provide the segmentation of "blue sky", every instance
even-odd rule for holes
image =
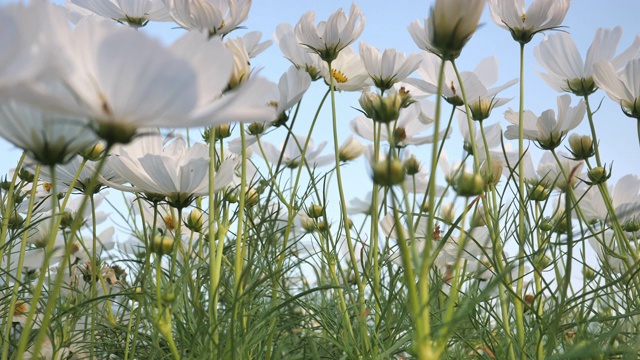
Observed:
[[[365,30],[355,46],[361,39],[381,49],[392,47],[408,53],[420,51],[413,42],[406,29],[411,21],[427,17],[432,2],[421,2],[405,0],[388,1],[378,0],[357,1],[366,18]],[[628,46],[640,29],[637,23],[637,15],[640,9],[640,2],[633,0],[606,1],[600,0],[574,0],[567,15],[564,24],[584,56],[597,28],[621,25],[624,31],[619,47],[619,52]],[[640,155],[635,122],[621,113],[619,106],[610,101],[602,90],[592,95],[592,103],[596,104],[602,100],[602,107],[596,115],[596,128],[602,144],[604,162],[614,161],[614,177],[619,177],[628,173],[640,173]],[[466,47],[458,61],[461,70],[472,70],[482,58],[493,55],[498,56],[500,67],[500,84],[518,76],[518,44],[512,40],[508,32],[500,28],[492,22],[487,5],[481,20],[482,25]],[[263,38],[270,39],[277,25],[284,22],[294,25],[305,11],[313,10],[317,13],[316,21],[323,20],[341,6],[347,12],[352,1],[332,1],[256,0],[253,4],[248,20],[244,25],[247,29],[238,31],[231,35],[241,35],[249,31],[257,30],[263,32]],[[538,35],[526,48],[525,107],[538,114],[549,108],[555,108],[558,94],[539,79],[534,69],[538,66],[533,56],[533,49],[544,36]],[[252,61],[252,65],[260,69],[262,75],[276,81],[289,65],[275,45]],[[348,136],[348,122],[359,114],[350,107],[356,107],[359,94],[351,93],[338,94],[340,133],[341,140]],[[300,132],[307,131],[303,124],[308,121],[326,87],[320,83],[314,83],[304,100],[303,117],[300,121]],[[169,43],[184,31],[167,24],[153,24],[144,30]],[[11,145],[0,139],[0,153],[7,154],[0,163],[0,173],[14,166],[19,152]],[[509,107],[517,108],[517,98],[504,107],[496,109],[486,125],[500,121],[506,127],[502,114]],[[329,140],[328,126],[324,126],[314,134],[314,138]],[[501,96],[516,97],[517,85],[502,93]],[[582,134],[589,133],[586,121],[576,131]],[[325,110],[322,121],[329,121],[329,113]],[[274,142],[280,141],[276,134]]]

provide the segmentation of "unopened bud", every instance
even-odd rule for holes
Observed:
[[[231,136],[231,129],[230,124],[222,124],[214,127],[215,135],[216,139],[222,139],[227,138]]]
[[[316,219],[324,215],[323,214],[324,209],[321,205],[315,204],[313,204],[308,208],[307,212],[308,216],[313,219]]]
[[[600,167],[595,167],[589,170],[587,174],[588,177],[594,186],[595,185],[605,182],[609,177],[608,173],[604,167],[598,166]]]
[[[484,190],[485,186],[485,181],[483,177],[479,174],[470,173],[462,171],[455,179],[453,186],[455,190],[459,196],[468,197],[476,196],[482,194]]]
[[[366,116],[376,122],[387,123],[398,119],[400,110],[402,108],[403,102],[402,96],[398,92],[391,93],[384,97],[372,92],[367,88],[365,88],[359,100],[362,110]]]
[[[404,165],[406,173],[411,176],[416,174],[419,172],[420,168],[420,163],[415,156],[410,157],[404,161]]]
[[[195,232],[200,232],[204,226],[203,215],[201,211],[197,209],[193,209],[190,213],[186,220],[185,224],[188,229]]]
[[[399,160],[396,159],[392,160],[388,160],[376,163],[373,167],[373,180],[376,184],[384,186],[393,186],[399,184],[404,180],[405,176],[405,169],[403,163]]]
[[[585,160],[591,157],[595,154],[594,146],[591,137],[584,135],[572,134],[568,139],[570,150],[572,154],[576,160]]]
[[[33,182],[34,181],[34,177],[35,175],[24,168],[21,168],[18,173],[18,177],[23,181],[29,183]]]
[[[363,154],[365,149],[364,145],[354,137],[350,136],[339,148],[339,159],[344,162],[353,160],[357,158]]]
[[[263,134],[265,129],[264,130],[264,125],[263,123],[255,122],[253,123],[252,123],[248,126],[247,130],[249,134],[255,136]]]
[[[174,241],[173,237],[159,235],[154,237],[150,244],[150,250],[155,253],[159,255],[164,255],[169,254],[172,252]]]
[[[531,189],[529,196],[530,194],[530,200],[539,202],[546,201],[550,195],[550,191],[542,185],[540,183]]]
[[[97,142],[97,143],[90,147],[80,152],[80,155],[84,158],[90,161],[96,161],[100,159],[103,154],[105,150],[104,144],[101,142]]]
[[[251,188],[246,192],[245,199],[245,207],[249,208],[254,206],[258,203],[259,199],[259,194],[257,190],[253,188]]]

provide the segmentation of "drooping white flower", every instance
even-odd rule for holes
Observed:
[[[98,139],[90,128],[88,119],[79,117],[63,116],[48,112],[44,112],[30,106],[14,101],[10,101],[0,106],[0,135],[13,144],[26,151],[38,162],[48,166],[67,162],[80,151],[96,143]]]
[[[424,27],[417,19],[409,25],[408,30],[415,43],[423,50],[431,52],[445,60],[452,60],[458,58],[464,46],[469,40],[474,33],[478,25],[485,4],[485,0],[437,0],[435,4],[431,9],[429,18],[424,19]]]
[[[144,26],[149,21],[167,21],[171,20],[168,12],[162,0],[70,0],[74,4],[88,10],[100,16],[127,23],[134,27]]]
[[[417,69],[421,61],[420,55],[415,53],[411,54],[407,57],[405,54],[394,49],[385,49],[382,55],[378,49],[362,41],[359,48],[360,56],[365,67],[375,86],[382,91],[388,90],[396,83],[404,80]]]
[[[365,150],[365,146],[352,135],[350,135],[341,145],[339,148],[339,157],[341,161],[350,161],[355,159],[359,157],[363,154]]]
[[[570,5],[571,0],[534,0],[531,4],[528,9],[525,9],[525,0],[489,0],[489,5],[492,18],[497,25],[511,32],[513,39],[522,44],[530,42],[534,35],[540,32],[557,29],[561,24],[565,17]]]
[[[598,87],[604,90],[611,99],[621,106],[624,113],[628,116],[640,120],[640,58],[636,58],[628,62],[621,71],[617,71],[615,65],[610,61],[602,61],[594,65],[594,79]]]
[[[167,9],[168,9],[171,17],[178,25],[188,30],[195,30],[210,36],[222,36],[234,30],[243,22],[247,19],[252,2],[252,0],[163,0]]]
[[[486,148],[482,134],[479,128],[477,127],[475,122],[472,122],[472,131],[470,131],[466,115],[460,112],[458,115],[458,123],[460,132],[464,140],[464,150],[473,156],[477,156],[480,161],[485,160],[487,156]],[[501,143],[502,132],[500,124],[497,123],[492,125],[485,127],[485,132],[488,149],[493,149],[499,147]],[[471,137],[471,133],[473,132],[476,149],[472,148]]]
[[[107,163],[109,167],[133,186],[133,191],[142,192],[165,196],[171,205],[178,207],[184,207],[190,204],[195,196],[209,195],[209,147],[202,143],[197,143],[190,147],[186,147],[186,142],[181,138],[177,138],[169,143],[165,148],[162,144],[162,137],[158,134],[150,134],[138,138],[129,145],[116,147],[112,152]],[[225,161],[219,167],[215,175],[215,191],[223,189],[232,181],[235,163],[231,161]]]
[[[298,168],[300,161],[304,160],[305,164],[310,167],[323,166],[331,163],[334,159],[333,155],[319,155],[328,143],[322,142],[316,147],[315,143],[312,138],[308,140],[308,145],[305,156],[302,160],[302,149],[307,141],[307,136],[292,135],[286,145],[282,145],[278,148],[268,142],[262,142],[263,154],[257,146],[258,144],[253,145],[255,151],[264,157],[264,159],[274,164],[277,164],[282,154],[282,164],[291,168]]]
[[[434,135],[418,135],[433,126],[433,123],[425,123],[421,121],[420,117],[422,110],[419,103],[413,103],[406,108],[401,110],[398,120],[390,122],[388,128],[384,123],[380,128],[380,140],[392,143],[397,147],[405,147],[409,145],[419,145],[433,142]],[[350,129],[359,136],[371,141],[375,141],[374,136],[374,126],[378,126],[378,124],[365,116],[359,116],[350,122]],[[447,130],[442,130],[438,137],[441,139],[451,134],[445,132]]]
[[[540,76],[550,87],[559,92],[570,92],[580,96],[589,95],[597,89],[593,79],[594,71],[594,65],[603,60],[610,60],[616,70],[620,70],[627,62],[640,54],[640,35],[636,36],[632,45],[619,55],[615,56],[616,49],[622,34],[622,28],[618,26],[613,29],[598,28],[584,61],[571,37],[568,33],[562,32],[548,36],[534,49],[534,55],[540,64],[548,73],[537,72]]]
[[[297,39],[294,32],[294,28],[289,24],[284,23],[279,25],[276,29],[274,36],[284,57],[286,58],[297,68],[305,70],[314,81],[320,78],[320,72],[324,65],[323,61],[318,54],[308,52],[307,49],[300,44]]]
[[[316,26],[315,22],[315,14],[312,10],[303,15],[295,27],[295,34],[299,43],[308,48],[308,51],[316,53],[325,61],[330,63],[337,58],[338,54],[344,49],[348,47],[360,36],[364,28],[365,22],[364,16],[357,5],[353,2],[348,16],[340,9],[330,15],[326,22],[321,20]]]
[[[532,112],[528,110],[524,112],[524,138],[535,141],[544,149],[551,150],[559,146],[569,131],[578,126],[584,117],[586,110],[586,105],[581,99],[575,107],[571,107],[571,96],[567,94],[557,97],[558,111],[558,115],[556,120],[555,111],[551,109],[544,111],[539,118]],[[510,109],[505,112],[505,117],[512,125],[508,126],[504,136],[508,139],[518,139],[518,115],[516,111]]]

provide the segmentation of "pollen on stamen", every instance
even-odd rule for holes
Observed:
[[[456,93],[456,89],[453,81],[451,81],[451,83],[450,88],[453,94],[455,95]]]
[[[526,18],[526,13],[524,13],[521,15],[521,19],[523,23],[525,22]]]
[[[48,182],[44,182],[42,186],[43,188],[46,192],[50,192],[52,188],[52,184]]]
[[[170,215],[168,215],[163,218],[167,229],[172,230],[176,229],[175,228],[173,217]]]
[[[348,80],[347,76],[342,72],[338,70],[334,69],[332,69],[332,75],[335,80],[339,83],[346,83]]]
[[[100,93],[99,96],[99,98],[102,103],[102,111],[107,115],[111,115],[111,110],[105,97],[104,94]]]

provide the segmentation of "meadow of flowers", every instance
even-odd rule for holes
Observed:
[[[637,359],[640,355],[640,178],[601,153],[599,109],[603,100],[620,106],[619,117],[640,140],[640,37],[619,47],[622,27],[596,29],[591,47],[580,51],[563,25],[571,0],[496,0],[432,0],[427,18],[408,23],[406,36],[414,40],[417,52],[409,54],[360,41],[366,18],[356,3],[321,20],[310,10],[295,24],[280,24],[274,31],[275,44],[250,29],[237,36],[251,10],[252,0],[72,0],[63,6],[40,0],[0,5],[0,136],[23,152],[0,181],[0,359],[441,359],[582,359]],[[472,72],[457,67],[474,36],[483,12],[489,12],[494,24],[510,34],[520,71],[510,81],[498,82],[497,58],[480,59]],[[525,50],[534,54],[539,75],[558,97],[539,113],[527,109],[524,66]],[[270,46],[277,46],[292,66],[277,79],[267,79],[251,63]],[[182,29],[177,40],[165,45],[143,30],[152,22],[168,22]],[[352,105],[362,115],[340,124],[337,99],[353,91],[361,95]],[[313,141],[319,131],[329,132],[331,141]],[[322,89],[321,97],[305,96],[310,88]],[[369,193],[363,197],[352,196],[354,186]],[[514,99],[502,95],[506,89],[518,89]],[[302,99],[317,110],[301,111]],[[584,123],[589,133],[574,131]]]

